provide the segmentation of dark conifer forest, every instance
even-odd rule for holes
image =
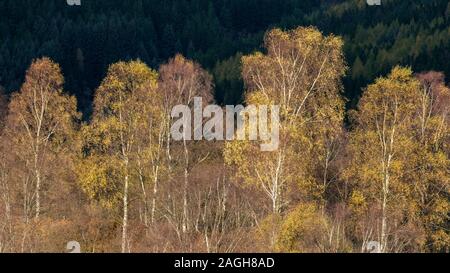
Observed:
[[[298,26],[314,25],[326,34],[331,33],[343,36],[345,43],[344,52],[350,69],[345,79],[345,92],[350,107],[354,107],[361,94],[361,88],[378,77],[386,74],[394,64],[411,65],[414,71],[436,70],[450,75],[450,4],[445,0],[384,0],[381,6],[368,6],[365,1],[271,0],[134,0],[130,1],[114,0],[84,0],[81,6],[68,6],[65,1],[2,0],[0,4],[0,85],[9,93],[18,89],[24,78],[24,72],[34,58],[48,56],[60,64],[66,80],[65,89],[76,95],[83,113],[90,114],[93,91],[99,84],[110,64],[120,60],[139,59],[155,68],[177,52],[198,62],[214,76],[215,98],[219,104],[232,104],[242,100],[242,81],[240,77],[240,56],[263,48],[263,36],[267,29],[277,27],[288,29]]]

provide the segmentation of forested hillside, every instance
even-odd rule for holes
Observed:
[[[350,70],[345,80],[345,93],[350,102],[350,106],[354,106],[361,93],[361,87],[381,75],[385,75],[394,64],[411,65],[415,71],[436,70],[450,74],[449,56],[450,48],[450,5],[447,0],[384,0],[381,6],[367,6],[364,0],[334,1],[296,0],[216,0],[135,0],[131,1],[111,0],[83,0],[81,6],[68,6],[65,1],[4,0],[0,2],[0,84],[9,93],[17,90],[24,78],[24,72],[34,58],[48,56],[61,64],[66,80],[65,89],[76,95],[80,103],[80,109],[87,114],[91,113],[92,92],[99,84],[109,65],[119,60],[140,59],[154,68],[178,52],[200,63],[214,75],[215,95],[218,103],[234,103],[242,99],[242,81],[240,77],[240,54],[262,49],[264,31],[271,27],[291,28],[301,25],[314,25],[326,33],[334,33],[343,36],[345,41],[344,51]]]
[[[218,253],[380,252],[385,253],[423,252],[450,252],[450,88],[447,81],[450,77],[450,2],[441,0],[382,0],[382,6],[368,6],[365,1],[263,0],[134,0],[81,0],[82,7],[68,6],[65,1],[2,0],[0,8],[0,252],[64,252],[67,242],[78,241],[83,252]],[[239,104],[227,120],[223,120],[225,104]],[[277,148],[263,150],[273,139]],[[261,113],[268,105],[270,109],[265,118]],[[268,138],[267,129],[276,133]]]

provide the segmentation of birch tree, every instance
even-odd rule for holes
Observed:
[[[420,209],[420,218],[426,237],[424,244],[426,247],[421,248],[419,251],[448,252],[450,243],[449,221],[450,201],[448,197],[450,190],[450,174],[449,170],[450,162],[450,154],[447,149],[450,138],[450,89],[445,86],[444,74],[432,71],[416,75],[421,84],[420,87],[421,94],[417,118],[416,140],[419,144],[412,158],[413,162],[413,171],[409,172],[411,181],[414,181],[413,187],[414,199]]]
[[[4,93],[4,91],[0,85],[0,134],[2,129],[3,129],[4,123],[6,119],[8,105],[6,96]]]
[[[33,196],[34,218],[38,219],[42,212],[42,187],[52,187],[51,183],[57,183],[58,178],[51,175],[52,169],[54,169],[57,161],[57,154],[70,145],[76,123],[80,117],[76,109],[76,99],[63,93],[63,78],[59,65],[47,58],[34,60],[26,74],[25,81],[20,91],[12,95],[5,129],[5,133],[14,146],[13,151],[17,159],[28,171],[34,186]]]
[[[176,56],[160,67],[160,79],[159,88],[163,94],[164,106],[166,117],[166,123],[170,128],[172,107],[179,105],[183,105],[192,106],[195,97],[201,97],[204,103],[209,103],[212,99],[212,77],[198,64],[179,55]],[[172,170],[172,176],[176,170],[170,165],[178,166],[182,169],[183,177],[182,204],[181,227],[182,233],[186,233],[189,229],[189,215],[188,211],[189,201],[189,175],[192,168],[201,161],[205,159],[209,152],[197,148],[194,152],[195,142],[184,139],[178,143],[170,140],[170,131],[168,128],[166,136],[167,140],[166,153],[169,165],[168,168]],[[200,117],[200,122],[203,123],[203,117]],[[194,131],[199,128],[194,128]]]
[[[134,184],[135,172],[139,156],[139,149],[143,146],[138,143],[140,135],[146,133],[146,124],[152,116],[151,106],[158,107],[159,103],[156,92],[157,80],[157,73],[149,68],[143,63],[139,61],[121,62],[111,65],[105,78],[96,92],[94,103],[94,111],[92,121],[87,131],[84,145],[86,153],[84,163],[88,170],[86,174],[81,174],[81,185],[91,198],[102,200],[110,206],[115,207],[119,198],[121,199],[122,221],[121,252],[129,251],[129,240],[128,236],[129,220],[130,187]]]
[[[305,202],[321,195],[320,185],[328,183],[326,178],[315,175],[316,169],[319,164],[317,154],[323,154],[322,158],[332,152],[325,146],[330,145],[341,132],[343,116],[343,100],[341,96],[341,79],[346,69],[342,51],[342,39],[333,35],[325,36],[315,28],[299,28],[286,32],[279,29],[270,30],[263,41],[268,54],[258,53],[242,57],[243,77],[246,88],[246,104],[263,105],[280,105],[280,141],[279,150],[272,152],[261,152],[256,142],[228,142],[225,151],[225,158],[228,164],[236,168],[238,177],[262,190],[270,201],[270,213],[278,214],[290,206],[287,193],[292,192]]]
[[[8,147],[5,135],[2,132],[6,110],[7,104],[0,88],[0,193],[1,191],[0,198],[1,201],[0,206],[0,253],[3,253],[13,249],[12,229],[13,231],[12,213],[13,199],[11,191],[10,169],[8,165]]]
[[[411,181],[407,179],[409,171],[416,172],[412,168],[412,156],[418,144],[414,139],[414,131],[421,95],[419,81],[414,78],[409,68],[395,67],[386,78],[379,78],[375,83],[368,86],[358,106],[358,110],[353,115],[355,127],[350,136],[349,150],[351,157],[349,165],[344,172],[344,176],[354,187],[350,201],[355,216],[360,217],[361,221],[356,231],[361,234],[363,245],[369,241],[379,241],[381,248],[381,252],[396,252],[416,243],[420,240],[420,233],[405,235],[406,231],[413,232],[417,224],[415,216],[417,212],[412,197]],[[371,223],[362,221],[365,215],[376,220]]]

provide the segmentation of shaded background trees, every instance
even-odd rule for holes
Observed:
[[[94,91],[104,76],[109,65],[119,60],[127,60],[139,58],[154,68],[178,52],[198,62],[213,75],[217,87],[215,97],[219,103],[235,103],[242,98],[242,81],[240,77],[239,52],[246,54],[262,48],[264,32],[270,27],[294,28],[300,25],[315,25],[326,34],[333,33],[343,36],[345,42],[344,51],[351,70],[344,81],[346,97],[350,100],[350,106],[355,106],[361,93],[361,88],[379,76],[387,74],[392,66],[398,64],[411,65],[415,71],[436,70],[450,74],[450,68],[447,61],[450,57],[450,4],[445,0],[401,0],[385,1],[381,7],[368,7],[363,0],[332,1],[298,0],[281,1],[271,0],[220,0],[216,1],[200,0],[135,0],[130,3],[117,0],[86,1],[79,7],[70,7],[63,1],[4,0],[0,4],[0,83],[6,90],[8,94],[18,89],[24,78],[24,72],[33,58],[48,56],[61,64],[66,80],[65,88],[78,97],[80,110],[90,116]]]

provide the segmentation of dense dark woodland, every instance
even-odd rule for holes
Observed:
[[[246,54],[262,47],[263,34],[270,27],[292,28],[301,25],[314,25],[325,33],[334,33],[344,36],[346,60],[351,68],[344,82],[346,95],[349,100],[349,106],[354,106],[361,94],[361,88],[379,76],[384,75],[396,64],[411,65],[414,71],[437,70],[450,76],[450,3],[446,0],[383,0],[381,7],[368,7],[363,0],[337,1],[293,0],[219,0],[215,1],[201,0],[82,0],[82,7],[68,6],[64,0],[1,0],[0,6],[0,85],[9,93],[18,90],[24,79],[24,74],[32,59],[43,56],[49,56],[61,65],[66,80],[65,89],[77,96],[80,109],[86,114],[90,114],[93,92],[99,85],[109,65],[119,60],[140,59],[154,68],[178,52],[206,67],[214,76],[216,101],[223,104],[240,102],[243,88],[240,76],[240,54]]]

